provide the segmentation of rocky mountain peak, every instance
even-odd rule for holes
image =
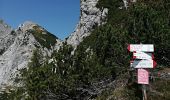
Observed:
[[[37,23],[30,21],[26,21],[22,24],[25,26],[34,25],[39,25]]]
[[[21,31],[26,32],[28,30],[33,29],[33,27],[38,26],[39,26],[39,25],[31,21],[25,21],[24,23],[19,25],[18,28],[18,30],[23,30]]]
[[[28,63],[29,63],[35,49],[39,49],[42,53],[44,57],[46,56],[50,56],[54,50],[55,50],[59,49],[63,42],[55,36],[39,25],[31,21],[27,21],[22,24],[20,24],[18,28],[14,30],[9,26],[3,22],[0,21],[0,73],[0,88],[4,86],[5,85],[9,86],[10,85],[14,85],[13,80],[17,75],[19,70],[23,68],[27,67]],[[66,42],[74,47],[76,47],[82,40],[83,42],[83,38],[89,36],[94,27],[105,23],[104,21],[109,10],[105,8],[101,10],[95,6],[98,2],[98,0],[81,0],[80,10],[81,14],[80,16],[80,20],[77,25],[74,32],[67,38],[64,42]]]
[[[6,33],[10,33],[12,30],[12,28],[6,24],[3,20],[0,20],[0,37],[2,37],[2,35]]]
[[[12,85],[13,85],[13,80],[16,76],[18,73],[19,69],[25,68],[30,60],[33,54],[33,51],[37,49],[42,52],[42,56],[50,56],[53,51],[59,48],[61,41],[55,36],[37,24],[30,21],[27,21],[22,24],[15,30],[14,30],[9,26],[8,25],[1,22],[0,25],[0,88],[7,85],[7,86]]]
[[[75,47],[82,41],[84,40],[82,39],[90,35],[91,31],[93,30],[95,26],[98,26],[105,23],[104,21],[107,15],[108,11],[108,10],[109,9],[105,8],[101,10],[98,8],[96,6],[98,2],[98,0],[81,0],[80,9],[80,14],[81,12],[80,19],[80,20],[77,25],[74,32],[72,33],[71,34],[66,40],[68,44],[70,44]]]

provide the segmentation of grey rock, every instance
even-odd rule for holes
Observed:
[[[99,0],[81,0],[81,4],[80,7],[81,11],[80,20],[77,25],[74,32],[65,40],[66,42],[74,47],[75,47],[80,44],[79,43],[83,41],[83,38],[89,36],[94,27],[94,26],[98,26],[105,23],[104,20],[106,18],[108,11],[107,7],[102,10],[100,10],[100,9],[96,7],[96,5],[98,1]]]
[[[38,48],[42,53],[43,58],[42,58],[45,62],[45,57],[47,56],[51,56],[54,50],[58,50],[62,46],[64,42],[66,42],[76,48],[76,46],[80,44],[79,43],[83,41],[83,38],[89,36],[94,28],[94,26],[98,26],[104,24],[108,11],[109,10],[105,8],[101,10],[96,7],[98,0],[81,0],[81,6],[80,4],[81,11],[80,20],[77,25],[74,32],[64,41],[62,41],[56,38],[56,41],[55,45],[50,45],[50,48],[45,47],[38,42],[38,41],[33,34],[28,30],[34,30],[35,27],[38,27],[41,32],[42,30],[42,35],[46,35],[49,33],[46,30],[37,24],[33,22],[29,21],[27,21],[19,26],[16,30],[13,29],[2,21],[1,19],[0,22],[0,89],[4,88],[6,86],[14,86],[14,79],[18,76],[19,72],[20,69],[25,68],[26,68],[31,59],[34,50]],[[47,40],[44,38],[40,38],[45,41]]]
[[[27,67],[28,63],[29,63],[35,49],[39,49],[42,53],[44,58],[42,58],[45,62],[45,57],[47,56],[51,56],[52,52],[57,49],[59,49],[61,42],[59,39],[56,39],[56,45],[50,48],[43,47],[36,39],[32,33],[27,30],[33,29],[33,26],[36,26],[40,28],[41,30],[46,30],[43,28],[32,22],[28,21],[23,24],[20,25],[15,31],[8,26],[7,28],[7,24],[1,23],[0,24],[0,64],[0,89],[6,86],[13,86],[14,84],[14,80],[19,72],[19,70]],[[43,34],[49,34],[45,31],[44,31]]]

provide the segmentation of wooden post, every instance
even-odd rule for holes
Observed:
[[[142,84],[142,90],[143,96],[143,100],[147,100],[147,96],[146,89],[146,85],[144,84]]]

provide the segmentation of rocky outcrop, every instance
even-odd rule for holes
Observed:
[[[18,70],[26,67],[30,60],[35,49],[39,49],[42,53],[44,57],[47,56],[51,56],[52,52],[55,50],[57,50],[62,46],[63,42],[53,35],[51,34],[46,30],[42,27],[35,23],[28,21],[20,25],[17,29],[13,29],[2,21],[0,19],[0,87],[2,87],[5,85],[13,85],[13,78],[14,80],[19,71]],[[96,26],[100,26],[98,25],[104,24],[106,16],[108,12],[108,9],[105,9],[101,10],[96,7],[98,0],[81,0],[81,11],[80,20],[75,30],[64,42],[66,42],[74,47],[76,47],[83,39],[83,38],[88,36],[94,28]]]
[[[41,29],[41,31],[36,33],[38,34],[38,33],[42,36],[45,34],[48,36],[48,34],[51,35],[45,29],[32,22],[25,22],[25,23],[19,26],[18,29],[14,30],[7,25],[8,24],[0,23],[0,64],[0,87],[2,87],[5,85],[13,85],[13,80],[16,76],[18,74],[18,70],[26,67],[32,56],[33,52],[35,49],[39,49],[42,52],[43,56],[50,56],[54,49],[55,50],[59,48],[59,47],[62,43],[60,40],[55,37],[53,37],[56,41],[55,45],[54,45],[49,48],[45,47],[38,41],[37,42],[37,38],[35,38],[35,32],[33,35],[32,31],[36,31],[34,28],[35,25],[40,31]],[[46,41],[43,37],[39,37],[45,41]]]
[[[6,24],[2,22],[4,21],[1,21],[0,26],[0,55],[2,55],[7,48],[11,45],[14,40],[15,36],[13,33],[15,32],[11,30],[13,29]]]
[[[73,45],[74,47],[78,45],[83,39],[84,38],[90,35],[91,31],[93,30],[95,26],[98,26],[104,23],[104,21],[108,12],[108,9],[104,8],[106,9],[101,10],[96,7],[96,5],[98,1],[99,0],[81,0],[81,4],[80,7],[81,11],[80,20],[76,27],[74,32],[66,39],[67,43]]]

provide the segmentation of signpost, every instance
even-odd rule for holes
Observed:
[[[138,80],[138,84],[142,84],[143,100],[147,100],[146,89],[146,85],[149,84],[149,74],[148,70],[144,69],[145,68],[152,68],[156,67],[157,63],[153,60],[154,58],[153,54],[151,53],[154,52],[154,48],[153,44],[129,44],[127,48],[130,52],[133,52],[133,59],[135,60],[131,61],[130,62],[130,66],[137,69],[138,73],[138,77],[137,75]]]
[[[144,85],[149,84],[149,72],[145,69],[138,69],[138,84],[142,84],[143,88],[142,86],[143,90],[143,100],[147,100],[146,87],[146,86]]]
[[[145,69],[138,69],[138,84],[149,84],[149,72]]]
[[[138,68],[153,68],[158,64],[153,60],[148,59],[144,59],[142,60],[137,60],[131,61],[131,67]]]
[[[148,52],[154,52],[154,48],[153,44],[129,44],[127,49],[131,52],[137,51]]]
[[[154,55],[151,53],[149,53],[138,51],[134,52],[133,53],[133,59],[154,59]]]

